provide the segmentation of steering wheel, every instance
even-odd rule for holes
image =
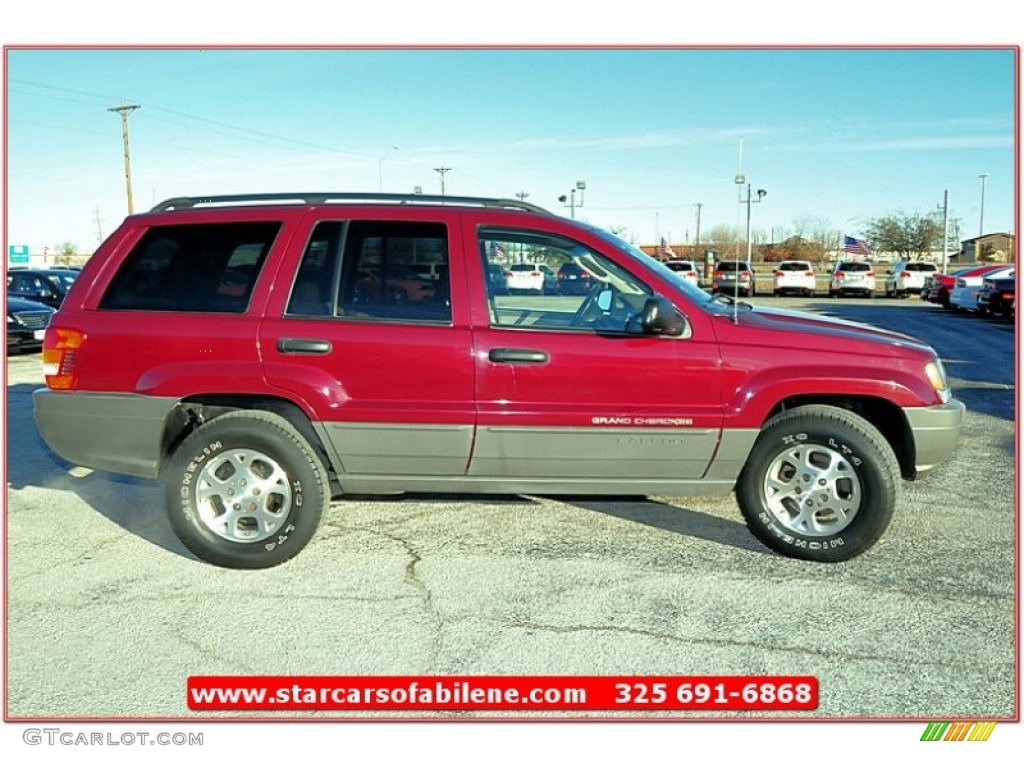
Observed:
[[[639,327],[640,315],[616,286],[598,282],[590,291],[573,317],[572,326],[619,332],[632,330],[633,326]],[[603,311],[598,303],[600,296],[606,291],[611,292],[609,309]]]

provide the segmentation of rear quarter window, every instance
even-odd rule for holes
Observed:
[[[252,289],[281,226],[280,222],[246,222],[218,224],[199,224],[153,227],[138,242],[122,263],[100,302],[100,309],[241,313],[247,309]]]

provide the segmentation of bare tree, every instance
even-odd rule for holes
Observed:
[[[64,266],[71,265],[74,261],[77,255],[77,246],[72,242],[66,241],[56,246],[54,254],[54,264]]]
[[[902,258],[923,258],[940,246],[943,238],[942,223],[931,215],[898,213],[881,217],[868,222],[865,232],[872,250],[876,252],[891,252]]]

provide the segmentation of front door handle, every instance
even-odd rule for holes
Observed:
[[[296,338],[280,338],[277,342],[277,350],[282,353],[287,354],[305,354],[322,355],[329,354],[332,350],[332,345],[328,340]]]
[[[549,361],[549,357],[546,352],[539,350],[508,348],[496,348],[490,350],[488,357],[491,362],[502,363],[544,364]]]

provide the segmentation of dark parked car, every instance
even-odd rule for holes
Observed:
[[[978,314],[999,316],[1010,320],[1014,319],[1015,303],[1015,291],[1016,281],[1015,277],[1006,277],[1008,278],[985,279],[977,298]]]
[[[67,269],[16,269],[7,273],[7,295],[48,305],[58,309],[72,284],[79,274],[78,271]]]
[[[753,268],[749,262],[743,261],[721,261],[716,264],[713,274],[712,288],[713,292],[731,293],[735,292],[744,296],[756,296],[756,276]]]
[[[576,262],[566,262],[560,268],[557,274],[556,292],[562,295],[571,295],[588,294],[594,283],[593,276]]]
[[[48,326],[52,317],[55,313],[54,309],[43,304],[14,297],[8,296],[6,301],[7,317],[7,352],[41,348],[45,330]]]
[[[509,292],[508,285],[508,281],[505,270],[501,265],[488,262],[486,272],[488,296],[494,296],[507,295]]]

